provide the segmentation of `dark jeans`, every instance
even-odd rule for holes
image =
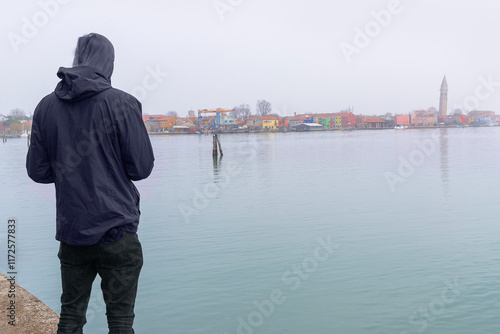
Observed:
[[[134,333],[132,328],[134,317],[134,308],[139,275],[143,262],[142,250],[141,245],[136,234],[131,234],[124,232],[122,239],[109,244],[101,242],[95,245],[86,247],[75,247],[61,242],[58,255],[61,265],[62,289],[60,319],[57,334],[83,334],[83,327],[86,322],[86,312],[91,293],[92,284],[97,274],[101,276],[101,287],[106,307],[106,311],[109,333],[125,334]]]

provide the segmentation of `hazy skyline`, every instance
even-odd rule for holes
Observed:
[[[91,32],[103,34],[114,44],[116,53],[115,70],[112,79],[113,86],[133,94],[143,102],[143,114],[165,113],[172,110],[184,117],[190,109],[229,108],[244,103],[249,104],[254,114],[257,100],[264,99],[272,103],[273,112],[280,114],[334,112],[353,106],[356,114],[408,113],[414,110],[439,107],[439,90],[444,74],[448,83],[448,114],[456,108],[500,111],[500,48],[492,39],[500,29],[499,15],[500,4],[493,0],[459,1],[402,0],[341,2],[337,1],[300,1],[228,0],[110,1],[44,0],[29,2],[6,0],[1,3],[1,57],[4,79],[0,84],[3,94],[0,100],[0,114],[7,114],[16,107],[31,115],[38,101],[53,90],[58,80],[56,73],[60,66],[71,66],[75,45],[78,37]]]

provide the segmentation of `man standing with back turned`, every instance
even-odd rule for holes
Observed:
[[[101,287],[106,307],[109,333],[133,333],[134,308],[139,275],[143,262],[141,245],[136,234],[140,215],[138,191],[132,182],[149,177],[152,170],[154,159],[152,148],[141,115],[141,103],[130,95],[112,87],[110,79],[113,71],[114,49],[109,40],[98,34],[92,33],[79,38],[72,68],[59,68],[57,75],[61,80],[53,92],[41,100],[34,113],[31,139],[26,165],[29,177],[39,183],[55,183],[56,195],[56,239],[61,242],[58,254],[61,266],[62,291],[60,320],[57,333],[80,334],[86,321],[86,312],[94,279],[98,273],[102,279]]]

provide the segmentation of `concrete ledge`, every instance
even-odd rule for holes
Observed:
[[[5,334],[55,334],[57,331],[57,325],[60,317],[51,309],[37,298],[15,283],[15,326],[9,325],[10,317],[9,319],[10,311],[8,308],[12,300],[9,296],[9,291],[11,288],[11,284],[7,276],[0,273],[0,333]]]

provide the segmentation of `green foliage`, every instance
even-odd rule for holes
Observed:
[[[29,120],[30,118],[26,116],[14,116],[10,115],[6,117],[8,118],[6,119],[11,120],[19,120],[17,121],[24,120]]]
[[[7,128],[11,126],[11,124],[17,124],[21,125],[21,122],[20,121],[13,118],[8,117],[10,118],[9,119],[3,122],[2,126]]]
[[[390,120],[386,120],[385,127],[389,127],[391,128],[395,126],[395,120],[391,119]]]

